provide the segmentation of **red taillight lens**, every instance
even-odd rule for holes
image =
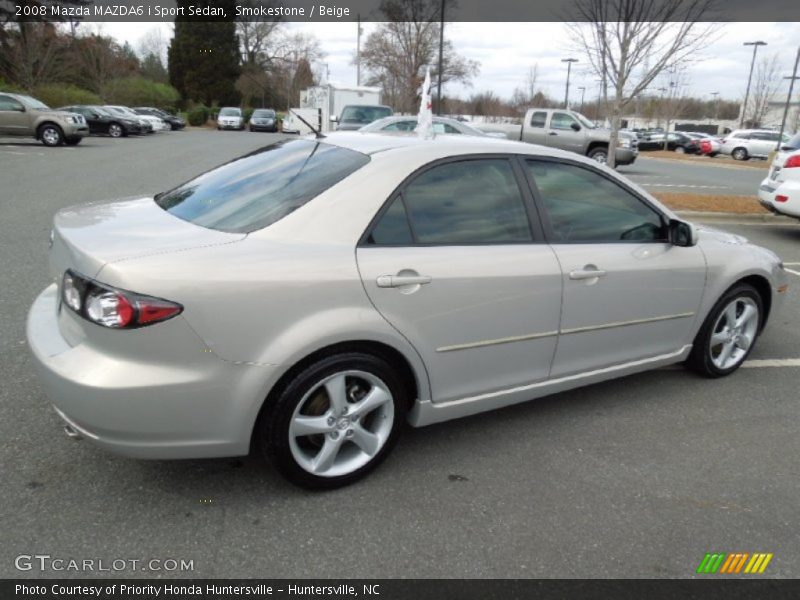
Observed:
[[[777,202],[787,202],[788,200],[788,196],[784,195],[777,195],[773,198]]]
[[[784,168],[796,168],[800,167],[800,154],[790,156],[784,163]]]
[[[113,288],[84,278],[71,271],[67,271],[62,281],[62,300],[69,308],[93,323],[106,327],[120,329],[129,329],[153,324],[170,318],[180,313],[184,309],[181,305],[161,299]]]

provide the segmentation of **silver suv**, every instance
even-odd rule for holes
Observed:
[[[88,124],[82,115],[53,110],[38,100],[29,96],[9,93],[0,93],[0,136],[21,136],[32,137],[43,142],[45,146],[77,145],[89,132]]]
[[[780,132],[768,130],[747,129],[734,131],[726,136],[721,146],[720,153],[732,156],[736,160],[748,160],[752,157],[767,158],[772,151],[776,149],[780,136]],[[791,137],[784,133],[782,143],[787,142]]]

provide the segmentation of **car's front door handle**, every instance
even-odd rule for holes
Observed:
[[[548,135],[553,136],[557,136],[558,134],[558,133],[554,131],[550,131],[549,130]]]
[[[415,285],[423,285],[431,283],[433,277],[421,275],[399,275],[381,275],[377,277],[376,282],[378,287],[383,288],[392,288]]]
[[[568,277],[572,280],[582,280],[593,279],[605,276],[608,273],[604,270],[597,269],[594,265],[588,265],[582,269],[577,269],[570,272]]]

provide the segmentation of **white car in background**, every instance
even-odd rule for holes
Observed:
[[[768,209],[778,214],[800,218],[800,132],[782,146],[780,150],[775,156],[768,175],[760,185],[758,194],[760,203]]]
[[[237,107],[224,107],[220,109],[217,120],[217,130],[227,129],[244,130],[245,126],[245,121],[241,109]]]

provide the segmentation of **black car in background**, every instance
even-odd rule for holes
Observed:
[[[278,122],[276,112],[271,109],[255,109],[252,114],[249,121],[249,129],[251,132],[255,131],[278,132]]]
[[[699,140],[679,132],[671,132],[666,134],[667,140],[667,150],[679,153],[695,154],[699,152],[700,148],[700,144]],[[652,133],[646,134],[639,140],[638,147],[640,151],[651,151],[664,150],[665,137],[665,133]]]
[[[183,129],[186,125],[186,122],[182,119],[165,111],[152,107],[134,107],[133,110],[138,114],[153,116],[160,118],[169,124],[172,131]]]
[[[76,113],[83,115],[89,126],[90,134],[106,134],[116,138],[134,134],[141,134],[142,130],[141,125],[136,121],[122,117],[111,112],[99,106],[89,105],[72,105],[59,108],[59,110]]]

